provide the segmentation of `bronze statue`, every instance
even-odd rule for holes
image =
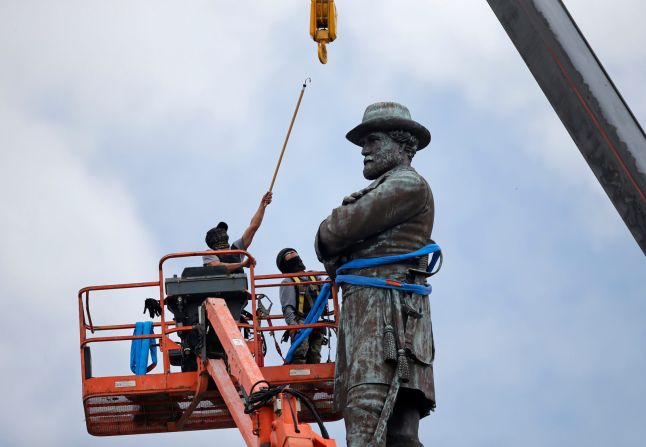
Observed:
[[[435,408],[433,369],[434,350],[429,297],[404,291],[346,283],[341,285],[343,302],[338,338],[335,385],[335,405],[343,411],[348,446],[399,446],[422,446],[418,437],[419,420]],[[365,188],[348,196],[320,225],[315,242],[318,257],[330,275],[334,275],[338,267],[351,260],[398,255],[415,251],[429,244],[434,218],[434,202],[429,184],[410,166],[413,155],[430,143],[430,133],[425,127],[411,119],[407,108],[397,103],[383,102],[368,106],[361,123],[346,135],[347,140],[361,147],[364,158],[363,176],[373,182]],[[427,256],[390,264],[356,269],[349,273],[363,277],[384,278],[394,283],[401,282],[425,284]]]

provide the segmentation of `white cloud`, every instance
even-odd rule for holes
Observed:
[[[55,118],[61,124],[74,127],[76,132],[89,134],[93,139],[104,139],[102,132],[111,127],[137,134],[158,131],[157,127],[188,118],[223,131],[253,114],[256,106],[254,99],[270,83],[270,75],[286,57],[272,45],[280,21],[297,7],[296,3],[260,3],[251,8],[244,2],[233,3],[200,1],[181,5],[174,1],[148,2],[88,2],[72,0],[65,2],[43,4],[31,1],[3,5],[3,21],[7,22],[0,32],[0,50],[4,56],[4,69],[0,75],[3,85],[11,86],[8,98],[12,103],[45,114],[50,103],[59,103]],[[214,149],[202,146],[201,150],[210,152]],[[153,152],[159,148],[140,148]],[[84,148],[97,150],[95,145]]]
[[[155,245],[147,231],[142,227],[130,197],[115,179],[95,178],[71,153],[68,142],[51,126],[0,108],[0,145],[2,152],[0,200],[4,209],[0,235],[0,265],[4,279],[0,288],[5,316],[0,344],[4,360],[1,369],[4,382],[8,384],[6,399],[16,406],[1,406],[3,436],[11,440],[10,445],[51,444],[53,438],[64,444],[68,430],[69,418],[82,419],[78,387],[78,319],[76,293],[83,284],[135,280],[143,274],[154,279],[154,272],[145,268],[156,255]],[[112,305],[96,305],[95,310],[105,318],[115,317],[121,311],[140,311],[140,304],[122,302],[119,310]],[[40,430],[29,429],[32,420],[39,420]],[[30,417],[25,419],[24,404],[29,406]]]
[[[413,79],[432,90],[456,90],[473,107],[509,121],[510,127],[526,137],[536,160],[547,164],[567,181],[584,182],[590,177],[586,169],[578,169],[579,161],[576,149],[515,48],[486,2],[478,0],[429,2],[412,0],[397,2],[380,0],[371,2],[368,8],[364,2],[352,2],[344,6],[345,16],[354,18],[347,31],[350,44],[362,50],[357,56],[362,64],[375,66],[375,72],[383,71],[383,83],[393,83],[400,77]],[[646,98],[641,80],[646,69],[646,58],[638,43],[646,40],[646,30],[632,22],[632,18],[646,14],[644,3],[628,0],[617,4],[592,6],[589,1],[573,0],[566,2],[573,16],[637,116],[646,117]]]

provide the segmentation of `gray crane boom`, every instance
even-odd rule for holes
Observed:
[[[561,0],[487,0],[489,4],[527,65],[536,80],[642,250],[646,255],[646,137],[643,130],[587,42]]]

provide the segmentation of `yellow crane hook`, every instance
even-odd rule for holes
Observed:
[[[336,39],[336,25],[337,15],[334,0],[311,0],[310,33],[314,41],[318,42],[318,56],[321,63],[326,65],[327,61],[327,52],[326,45]]]

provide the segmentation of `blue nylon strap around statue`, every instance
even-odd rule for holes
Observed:
[[[395,263],[409,259],[433,253],[426,271],[430,273],[433,271],[441,253],[440,247],[436,244],[430,244],[420,249],[407,254],[363,259],[355,259],[344,264],[337,269],[335,282],[338,286],[343,283],[405,291],[421,295],[430,295],[432,289],[430,285],[426,286],[417,284],[412,284],[388,280],[383,278],[369,277],[354,275],[344,275],[340,273],[345,270],[364,268]],[[325,283],[321,290],[303,324],[313,324],[318,321],[330,296],[331,284]],[[285,358],[285,363],[291,363],[295,351],[305,339],[309,337],[314,328],[306,328],[299,330]]]
[[[132,340],[130,358],[130,367],[132,372],[137,375],[144,375],[155,367],[157,363],[157,349],[155,343],[155,339],[149,338],[151,339],[136,339]],[[154,333],[152,320],[145,322],[137,322],[135,325],[135,329],[133,335],[137,336],[142,335],[149,335]],[[149,351],[152,363],[148,366],[148,361]]]

